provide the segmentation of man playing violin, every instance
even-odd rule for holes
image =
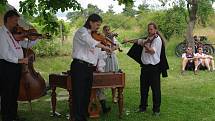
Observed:
[[[73,112],[73,116],[72,116],[74,121],[87,121],[88,106],[89,104],[92,85],[93,77],[93,73],[94,69],[93,65],[96,65],[95,57],[94,52],[96,47],[101,48],[107,52],[111,52],[112,50],[108,47],[95,40],[92,36],[91,33],[97,31],[99,28],[102,22],[102,18],[98,15],[97,14],[93,14],[88,17],[88,18],[84,25],[84,26],[77,30],[77,31],[74,36],[73,41],[73,47],[72,56],[73,60],[71,64],[71,77],[73,81],[72,82],[72,90]]]
[[[13,29],[17,26],[19,18],[19,14],[14,10],[9,10],[4,16],[4,24],[0,29],[0,81],[1,101],[1,107],[2,121],[16,121],[17,119],[17,99],[19,91],[19,84],[21,76],[21,64],[28,64],[28,59],[23,57],[23,52],[22,47],[18,41],[16,41],[12,34]]]
[[[163,75],[162,69],[163,67],[167,67],[166,70],[168,67],[168,63],[164,63],[167,65],[162,64],[163,58],[160,57],[165,56],[165,49],[163,45],[164,44],[162,36],[161,37],[158,31],[155,23],[149,23],[148,26],[148,36],[146,40],[140,39],[136,39],[131,41],[127,40],[123,41],[126,43],[126,42],[130,42],[135,43],[142,46],[143,47],[141,57],[141,66],[140,85],[140,92],[141,98],[138,112],[145,112],[147,108],[148,104],[147,104],[149,88],[150,86],[152,90],[153,100],[153,115],[158,116],[160,115],[161,95],[160,75],[162,71],[163,78],[164,77],[168,76],[167,75]],[[162,49],[164,49],[164,54],[162,54]]]

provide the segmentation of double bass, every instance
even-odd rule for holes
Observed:
[[[23,48],[24,55],[25,59],[26,57],[30,60],[29,61],[27,65],[23,64],[22,67],[22,72],[21,76],[20,85],[18,101],[27,101],[31,102],[31,100],[37,99],[45,95],[46,93],[46,86],[45,81],[41,75],[39,74],[41,73],[36,72],[34,68],[33,63],[35,60],[35,54],[32,49],[28,48]]]
[[[46,84],[44,79],[34,68],[33,63],[35,60],[35,54],[32,49],[28,48],[23,48],[24,57],[29,59],[27,60],[29,60],[27,65],[25,64],[22,65],[22,71],[20,83],[19,95],[17,100],[20,101],[27,101],[31,103],[31,100],[37,99],[45,95],[46,93]],[[17,41],[21,41],[22,40],[27,39],[28,43],[32,40],[44,38],[44,37],[49,38],[50,36],[40,34],[34,29],[25,30],[25,29],[19,26],[17,26],[12,33]],[[22,35],[23,36],[18,36],[18,35]]]

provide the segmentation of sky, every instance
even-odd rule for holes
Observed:
[[[99,8],[103,10],[104,12],[108,10],[108,6],[113,5],[113,10],[117,13],[119,13],[123,11],[124,5],[118,5],[118,1],[116,0],[77,0],[81,5],[83,8],[87,8],[87,5],[90,4],[97,5],[98,7]],[[157,0],[135,0],[134,4],[136,7],[137,9],[137,6],[144,3],[149,4],[151,8],[157,8],[161,6],[161,3]],[[8,3],[13,6],[17,9],[19,9],[19,1],[24,1],[22,0],[8,0]],[[73,11],[71,10],[69,11],[67,11],[63,13],[59,11],[56,15],[57,15],[58,19],[61,19],[66,20],[66,15],[67,13]],[[215,4],[213,4],[213,8],[215,8]]]

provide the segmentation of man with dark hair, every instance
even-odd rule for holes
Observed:
[[[87,117],[88,107],[89,104],[92,85],[93,77],[93,72],[94,68],[93,65],[96,65],[97,61],[95,58],[94,52],[96,47],[101,48],[106,51],[110,52],[112,51],[110,48],[103,45],[97,41],[91,36],[91,32],[97,31],[99,28],[102,22],[102,18],[98,15],[97,14],[93,14],[88,17],[88,18],[84,26],[77,30],[73,39],[73,49],[72,56],[73,60],[71,64],[71,77],[73,81],[72,82],[72,91],[73,111],[73,115],[74,121],[87,121]]]
[[[4,16],[4,24],[0,29],[0,79],[1,107],[2,121],[16,121],[17,119],[17,106],[18,108],[17,99],[19,91],[19,84],[21,76],[21,64],[28,64],[28,59],[23,57],[23,51],[21,45],[14,38],[12,34],[13,29],[17,26],[19,18],[19,14],[15,11],[13,10],[9,10]]]

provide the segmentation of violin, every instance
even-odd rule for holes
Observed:
[[[120,44],[132,43],[137,40],[142,39],[146,39],[146,40],[143,45],[144,46],[148,43],[150,43],[151,44],[154,39],[158,37],[157,33],[156,35],[155,33],[152,38],[149,38],[149,36],[147,37],[142,37],[134,39],[124,41]]]
[[[100,43],[106,46],[112,46],[115,45],[113,46],[117,45],[115,44],[110,40],[112,39],[108,39],[110,38],[104,36],[101,34],[97,32],[92,32],[91,34],[94,39],[100,42],[102,42]]]
[[[51,35],[48,33],[47,33],[43,35],[44,34],[39,34],[36,29],[31,29],[25,30],[23,27],[17,26],[15,27],[14,28],[12,32],[13,36],[14,36],[15,40],[20,41],[25,40],[27,38],[29,40],[33,40],[40,39],[44,38],[49,39],[51,38]]]
[[[106,37],[103,35],[97,32],[92,32],[91,34],[94,39],[100,42],[102,43],[100,44],[104,44],[103,45],[111,47],[112,46],[116,46],[115,42],[114,44],[113,42],[110,38]],[[119,48],[117,49],[121,52],[123,51]]]
[[[156,37],[157,39],[158,35],[156,34],[154,34],[153,37],[149,38],[151,37],[148,36],[146,41],[145,41],[143,45],[145,48],[146,44],[150,44],[151,47],[151,44]]]

